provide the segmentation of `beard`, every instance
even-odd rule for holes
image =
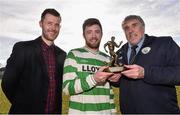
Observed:
[[[94,49],[98,49],[100,45],[100,42],[95,43],[91,43],[86,41],[86,44],[89,48]]]
[[[43,32],[43,35],[46,40],[50,41],[54,41],[57,37],[59,33],[57,32],[52,33],[54,34],[47,32]]]

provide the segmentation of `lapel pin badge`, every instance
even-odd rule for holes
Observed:
[[[145,47],[141,50],[143,54],[146,54],[150,52],[151,48],[149,47]]]

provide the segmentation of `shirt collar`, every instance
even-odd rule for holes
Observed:
[[[54,50],[54,46],[56,45],[52,44],[51,46],[48,46],[42,39],[42,46],[44,51],[46,51],[50,49]]]
[[[88,51],[96,55],[97,53],[98,55],[99,51],[95,51],[91,49],[86,46],[83,47],[83,48]]]

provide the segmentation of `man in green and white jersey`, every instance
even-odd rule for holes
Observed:
[[[83,25],[83,35],[85,39],[86,44],[84,47],[80,48],[73,49],[69,52],[67,57],[65,61],[64,69],[63,82],[63,91],[65,94],[70,95],[69,110],[69,114],[115,114],[116,112],[114,101],[113,99],[114,97],[113,91],[110,85],[109,80],[114,82],[118,80],[120,75],[121,74],[107,73],[109,72],[104,72],[102,71],[108,67],[105,66],[105,62],[109,62],[109,56],[108,56],[99,50],[99,46],[101,41],[102,35],[102,27],[98,19],[92,18],[86,19]]]

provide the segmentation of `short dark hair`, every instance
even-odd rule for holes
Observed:
[[[85,30],[86,25],[87,26],[91,26],[96,24],[100,26],[101,31],[102,33],[102,26],[99,20],[95,18],[89,18],[85,20],[82,27],[83,29],[83,34]]]
[[[61,17],[59,12],[54,9],[50,8],[46,9],[45,9],[41,15],[41,20],[43,20],[44,19],[46,14],[50,14],[57,17],[60,17],[61,20]]]
[[[124,23],[130,20],[137,19],[145,28],[145,23],[141,17],[137,15],[130,15],[126,17],[125,18],[123,22],[122,23],[122,27]]]

